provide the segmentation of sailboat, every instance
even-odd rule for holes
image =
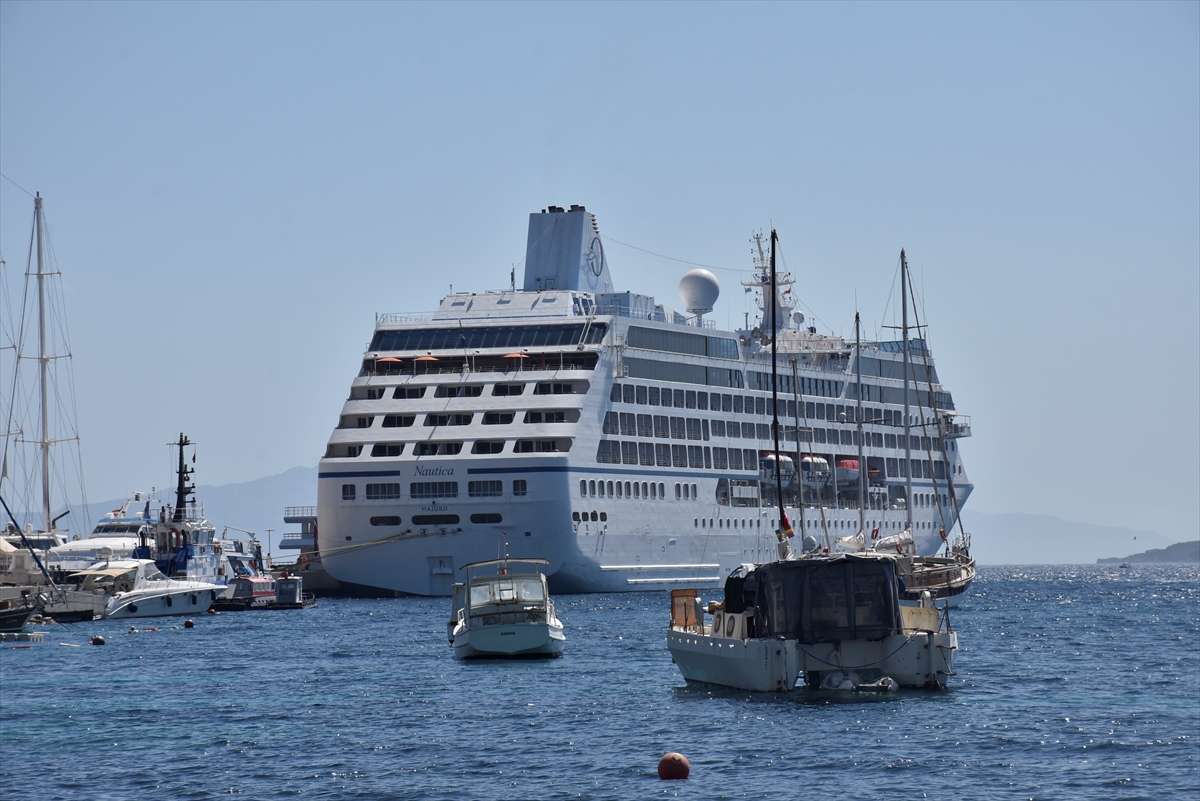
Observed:
[[[56,436],[51,427],[50,409],[56,404],[51,389],[51,363],[70,358],[69,347],[61,354],[52,353],[51,338],[55,335],[48,313],[49,277],[59,273],[47,271],[47,243],[42,198],[39,193],[34,199],[34,229],[31,250],[36,249],[36,273],[26,272],[26,278],[36,276],[38,350],[37,439],[28,439],[18,421],[16,411],[21,360],[29,358],[22,354],[24,318],[21,314],[21,330],[12,336],[13,365],[12,386],[5,388],[3,467],[0,471],[0,493],[5,515],[0,523],[5,541],[15,548],[24,549],[32,559],[10,557],[7,571],[0,577],[0,605],[33,604],[29,598],[39,598],[36,609],[60,621],[91,620],[102,612],[103,595],[57,587],[46,568],[44,557],[51,548],[63,545],[68,539],[57,527],[58,521],[72,512],[70,508],[56,516],[52,516],[51,445],[79,440],[73,425],[69,436]],[[9,474],[10,456],[16,455],[13,444],[36,444],[36,462],[40,478],[40,530],[28,522],[22,527],[5,499],[14,497],[15,483]]]
[[[812,689],[888,691],[901,687],[942,689],[952,674],[958,636],[925,595],[917,607],[902,607],[898,559],[893,555],[865,549],[851,555],[820,547],[814,537],[804,536],[799,554],[792,549],[793,532],[786,513],[781,468],[773,471],[778,519],[777,537],[778,560],[766,564],[741,566],[726,577],[723,600],[703,604],[696,589],[672,589],[668,649],[686,680],[752,691],[791,692],[800,679]],[[780,465],[776,310],[778,302],[771,303],[773,465]],[[771,230],[770,289],[775,298],[777,232]],[[866,470],[857,470],[861,499]]]

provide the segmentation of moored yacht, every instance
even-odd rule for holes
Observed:
[[[969,419],[958,413],[922,337],[857,343],[817,331],[798,311],[791,278],[770,282],[761,248],[746,288],[758,297],[763,317],[743,330],[720,331],[707,319],[720,289],[711,273],[693,270],[680,283],[685,315],[648,296],[615,290],[598,222],[583,206],[550,207],[530,216],[523,286],[502,291],[450,294],[431,315],[380,314],[319,467],[317,544],[325,567],[335,579],[417,595],[449,595],[460,566],[494,558],[506,536],[515,555],[547,558],[549,587],[554,592],[628,591],[686,586],[717,587],[738,565],[774,558],[774,522],[781,501],[804,534],[830,546],[838,538],[876,529],[886,536],[910,530],[913,556],[936,553],[972,489],[957,444],[971,433]],[[782,456],[773,459],[772,422],[779,417]],[[773,373],[769,351],[774,344],[781,360]]]

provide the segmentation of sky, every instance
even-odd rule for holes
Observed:
[[[380,312],[431,312],[448,291],[500,289],[523,260],[528,213],[578,202],[597,215],[615,284],[678,308],[677,280],[695,263],[716,266],[723,293],[710,320],[736,327],[750,308],[738,282],[750,266],[750,234],[775,227],[805,312],[821,331],[850,335],[858,308],[869,336],[891,336],[898,253],[905,247],[939,374],[974,431],[960,446],[975,493],[965,510],[1056,515],[1067,520],[1153,529],[1173,540],[1196,538],[1200,466],[1200,3],[444,4],[3,3],[0,10],[0,248],[10,280],[25,271],[34,191],[42,194],[69,327],[83,471],[89,501],[171,484],[169,442],[185,431],[196,443],[199,484],[239,483],[318,462]]]

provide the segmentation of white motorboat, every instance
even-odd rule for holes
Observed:
[[[724,600],[703,606],[695,589],[673,590],[668,649],[686,680],[752,691],[789,692],[801,681],[812,688],[876,691],[900,687],[943,688],[952,672],[957,636],[927,598],[922,607],[901,607],[894,560],[883,555],[819,554],[757,565],[743,565],[726,579]]]
[[[503,559],[467,564],[468,582],[453,585],[453,614],[448,627],[455,658],[552,657],[561,655],[565,644],[564,628],[557,616],[548,589],[546,577],[536,566],[551,564],[547,559]],[[533,565],[533,569],[517,572],[508,569],[511,564]],[[478,571],[494,568],[496,573],[480,575]]]
[[[151,559],[129,559],[103,562],[72,575],[69,580],[77,583],[80,591],[102,590],[106,595],[102,617],[107,618],[126,618],[200,614],[207,612],[217,597],[225,591],[226,587],[196,580],[167,578]]]

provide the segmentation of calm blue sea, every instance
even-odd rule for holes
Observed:
[[[172,617],[137,622],[161,630],[127,635],[128,622],[46,627],[46,641],[26,649],[0,648],[0,798],[13,799],[356,798],[713,798],[1156,799],[1200,797],[1200,571],[1193,567],[985,567],[963,608],[951,615],[962,645],[951,690],[939,693],[903,692],[882,699],[799,690],[789,698],[686,686],[665,649],[666,593],[558,597],[568,634],[567,654],[555,661],[463,663],[452,660],[445,633],[447,599],[321,600],[318,609],[200,616],[193,631]],[[660,782],[655,771],[660,755],[675,750],[688,756],[693,770],[688,782]],[[109,638],[105,647],[85,646],[93,632]]]

